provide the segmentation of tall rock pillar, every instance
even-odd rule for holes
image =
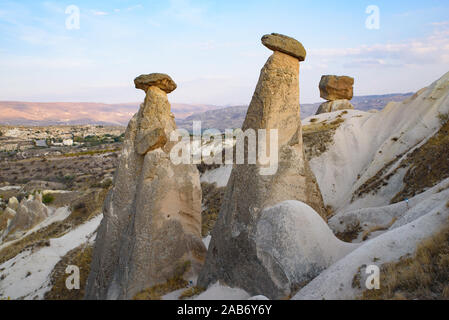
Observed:
[[[324,218],[325,212],[322,197],[314,175],[304,155],[300,115],[299,92],[299,62],[305,60],[306,52],[301,43],[292,38],[277,34],[273,34],[262,37],[262,43],[274,52],[263,68],[243,125],[242,130],[278,129],[278,149],[279,159],[277,172],[272,175],[261,175],[259,164],[248,164],[234,165],[217,222],[214,228],[205,264],[200,274],[198,284],[206,288],[209,284],[220,281],[228,285],[242,288],[253,294],[263,294],[271,298],[277,298],[289,293],[290,287],[294,285],[285,275],[282,266],[277,264],[262,254],[256,242],[256,227],[261,211],[285,200],[299,200],[309,205]]]
[[[175,143],[169,142],[170,133],[177,128],[166,94],[176,89],[176,85],[169,76],[162,74],[141,75],[135,79],[136,88],[146,91],[146,98],[140,109],[129,122],[125,135],[124,145],[114,180],[114,185],[104,204],[104,218],[99,228],[95,245],[92,264],[85,295],[85,299],[131,299],[139,292],[176,276],[182,266],[190,265],[190,270],[183,276],[188,277],[197,274],[204,260],[206,250],[201,239],[201,191],[199,173],[196,166],[187,164],[174,165],[170,159],[170,151]]]

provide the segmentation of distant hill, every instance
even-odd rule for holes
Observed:
[[[234,106],[215,110],[212,110],[200,113],[196,113],[184,119],[177,119],[177,126],[191,131],[193,121],[202,121],[202,129],[214,128],[222,131],[227,128],[240,128],[245,118],[248,106]],[[380,110],[384,108],[388,102],[397,101],[401,101],[414,94],[412,93],[407,93],[403,94],[396,94],[378,95],[354,97],[351,101],[355,108],[359,110],[366,111],[373,109]],[[301,105],[301,119],[304,119],[315,114],[319,106],[322,102],[317,103]]]
[[[119,125],[126,126],[129,120],[138,109],[140,104],[136,103],[110,104],[76,102],[72,103],[60,102],[47,103],[0,101],[0,124],[7,125],[41,126],[54,125],[83,125],[87,124],[104,125]],[[192,121],[202,121],[202,129],[215,128],[221,130],[228,128],[240,128],[246,115],[247,106],[225,106],[178,104],[173,102],[172,109],[179,127],[192,130]],[[375,95],[354,97],[351,101],[356,109],[367,111],[371,109],[381,110],[389,101],[401,101],[413,94],[411,93],[400,94]],[[315,114],[321,103],[301,104],[301,118],[303,119]]]
[[[76,102],[71,103],[59,102],[46,103],[7,101],[0,101],[0,124],[7,125],[77,125],[89,124],[108,125],[119,125],[126,126],[132,116],[138,110],[140,103],[136,102],[134,103],[112,104]],[[181,119],[189,116],[195,113],[221,108],[216,106],[208,105],[201,105],[179,104],[173,103],[172,110],[176,118]]]

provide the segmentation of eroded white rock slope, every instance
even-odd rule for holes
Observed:
[[[426,88],[419,91],[412,97],[400,103],[390,103],[382,111],[375,113],[348,109],[344,114],[340,111],[313,116],[304,120],[302,125],[314,124],[324,121],[331,122],[339,116],[345,120],[336,130],[332,141],[325,152],[309,161],[318,181],[325,203],[333,208],[336,213],[327,223],[334,232],[342,232],[356,222],[360,223],[361,231],[354,241],[360,243],[358,247],[323,271],[295,295],[293,299],[354,299],[360,295],[364,287],[352,286],[354,277],[358,272],[363,280],[364,266],[372,264],[381,265],[388,262],[396,261],[402,256],[414,253],[419,242],[435,233],[449,220],[449,210],[446,205],[449,199],[449,179],[443,179],[436,185],[409,199],[408,203],[404,202],[390,204],[391,200],[404,187],[403,179],[408,167],[398,168],[406,156],[424,144],[439,131],[442,124],[439,115],[449,114],[449,73]],[[355,193],[365,182],[380,172],[381,176],[392,174],[384,185],[377,190],[359,195]],[[368,233],[373,227],[380,227],[379,231]],[[449,156],[440,161],[449,161]]]

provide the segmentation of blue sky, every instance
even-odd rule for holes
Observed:
[[[217,1],[176,0],[166,1],[35,1],[0,1],[0,100],[127,102],[142,100],[144,93],[133,88],[133,78],[144,73],[161,72],[169,74],[178,83],[178,89],[168,97],[174,102],[226,105],[249,104],[260,70],[271,52],[260,44],[260,37],[266,33],[277,32],[292,36],[302,42],[308,53],[306,61],[301,64],[300,79],[301,103],[320,102],[318,84],[321,74],[349,75],[355,77],[355,95],[415,91],[431,83],[449,70],[449,2],[445,0],[423,1],[256,1]],[[80,30],[66,29],[66,7],[73,4],[80,9]],[[368,15],[365,11],[368,5],[376,5],[380,11],[380,29],[368,30],[364,25]]]

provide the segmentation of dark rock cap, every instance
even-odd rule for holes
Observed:
[[[135,86],[137,89],[141,89],[147,92],[148,88],[152,86],[156,86],[167,93],[170,93],[176,89],[177,87],[176,83],[172,79],[171,77],[166,74],[158,73],[153,73],[151,74],[141,75],[134,80]]]
[[[261,40],[263,45],[271,50],[275,51],[279,51],[288,55],[292,56],[296,58],[300,61],[304,61],[306,56],[306,50],[300,42],[293,38],[281,34],[273,33],[268,35],[264,35]]]

